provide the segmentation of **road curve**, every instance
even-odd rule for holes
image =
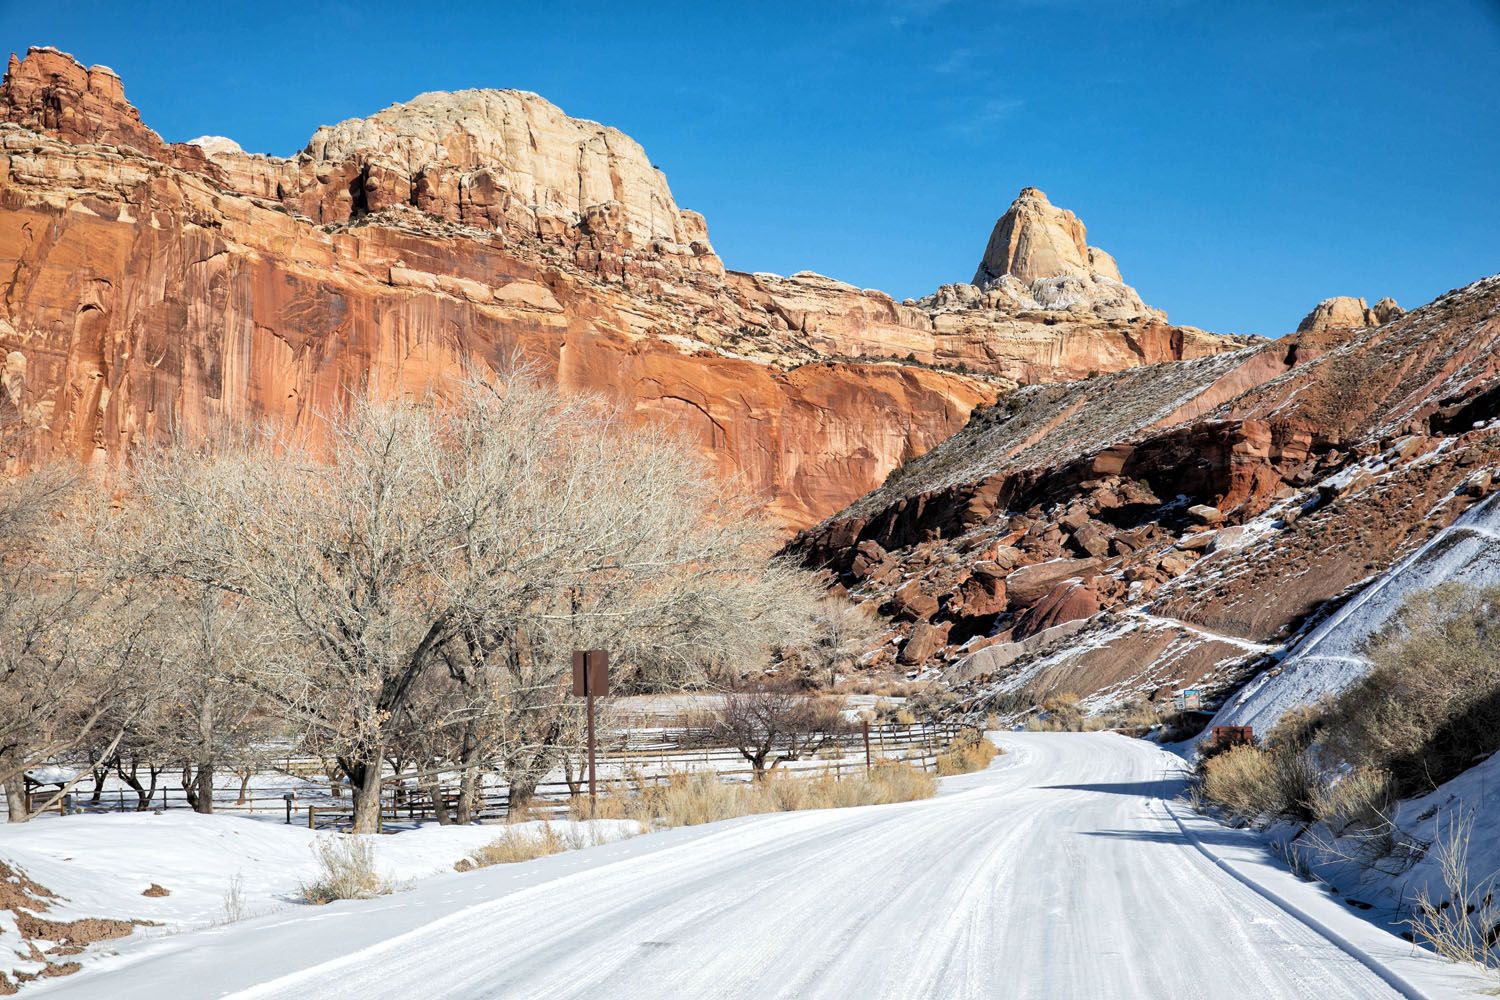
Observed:
[[[624,854],[608,854],[532,884],[507,883],[498,868],[463,876],[463,893],[424,902],[425,885],[386,904],[350,904],[334,921],[293,918],[237,938],[150,959],[77,983],[84,993],[125,997],[141,986],[218,982],[205,996],[359,998],[373,997],[540,998],[800,998],[1050,998],[1378,998],[1396,995],[1367,969],[1314,931],[1223,872],[1187,841],[1160,802],[1182,788],[1174,758],[1149,744],[1109,734],[1016,734],[998,738],[1008,752],[987,772],[947,780],[938,799],[901,805],[772,815],[635,840]],[[419,909],[401,918],[401,897]],[[210,968],[235,972],[218,980]]]

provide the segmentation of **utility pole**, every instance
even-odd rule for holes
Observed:
[[[605,650],[574,651],[572,655],[573,679],[572,694],[586,699],[587,729],[588,776],[590,805],[589,813],[590,819],[595,819],[597,802],[596,785],[596,745],[594,697],[608,694],[609,675],[608,670],[609,655]]]

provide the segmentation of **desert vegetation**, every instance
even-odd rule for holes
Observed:
[[[1429,852],[1437,861],[1436,883],[1420,891],[1409,918],[1412,936],[1446,957],[1496,969],[1495,930],[1500,918],[1494,907],[1494,875],[1471,870],[1469,848],[1474,818],[1461,812],[1438,817],[1435,843],[1413,843],[1396,825],[1392,812],[1397,801],[1430,792],[1500,750],[1500,587],[1476,588],[1447,584],[1411,595],[1385,628],[1366,643],[1372,669],[1341,696],[1287,715],[1258,745],[1223,746],[1207,743],[1199,751],[1197,793],[1206,803],[1240,822],[1292,821],[1310,830],[1300,847],[1316,860],[1335,859],[1371,870],[1404,869]]]
[[[616,689],[647,691],[707,684],[774,660],[816,679],[835,675],[870,628],[817,596],[811,577],[773,557],[774,532],[666,432],[622,426],[618,415],[589,398],[557,396],[520,371],[458,383],[447,400],[358,398],[307,428],[236,427],[138,452],[118,481],[88,483],[49,469],[6,482],[0,492],[0,617],[19,639],[0,654],[0,771],[13,821],[28,816],[20,777],[38,763],[68,762],[83,776],[110,772],[136,790],[143,809],[160,783],[175,781],[199,810],[210,811],[216,773],[254,773],[254,757],[269,739],[288,741],[328,762],[330,780],[351,790],[355,832],[377,830],[382,776],[391,770],[458,775],[462,793],[438,818],[462,823],[474,816],[485,770],[499,769],[520,812],[541,777],[558,765],[576,774],[582,736],[580,704],[565,690],[571,649],[605,647],[614,654]],[[754,727],[736,730],[758,771],[816,749],[816,741],[756,750]],[[831,721],[837,713],[798,698],[793,706]],[[727,732],[749,717],[741,710],[721,720]],[[730,699],[743,710],[764,700],[748,694]]]
[[[311,846],[319,867],[319,873],[312,881],[303,883],[301,893],[305,902],[321,904],[344,899],[366,899],[390,893],[399,887],[380,874],[376,867],[372,845],[366,837],[323,837]],[[226,913],[230,907],[226,900]]]
[[[976,728],[962,730],[946,750],[936,758],[935,771],[940,776],[949,776],[983,770],[1002,752],[999,747],[985,736],[984,732]]]
[[[1207,748],[1200,756],[1201,791],[1209,801],[1244,819],[1272,818],[1317,819],[1339,828],[1373,820],[1390,801],[1430,791],[1500,749],[1500,587],[1476,588],[1447,584],[1411,595],[1389,624],[1367,643],[1372,669],[1342,696],[1286,716],[1257,747]]]
[[[675,772],[660,780],[629,780],[616,784],[600,799],[598,815],[605,818],[633,819],[651,830],[696,825],[747,815],[792,810],[830,808],[897,803],[932,797],[937,789],[936,775],[898,761],[881,761],[866,773],[837,777],[823,773],[809,779],[779,772],[762,780],[742,783],[724,782],[709,771]]]

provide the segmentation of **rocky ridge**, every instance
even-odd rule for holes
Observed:
[[[1197,685],[1221,692],[1279,654],[1303,630],[1491,492],[1500,472],[1500,276],[1455,291],[1377,326],[1331,332],[1327,327],[1211,358],[1133,369],[1075,383],[1024,388],[976,414],[962,432],[895,472],[881,488],[799,536],[789,548],[811,566],[825,568],[854,599],[876,603],[892,621],[890,643],[868,660],[939,673],[966,692],[974,709],[1031,705],[1050,692],[1077,691],[1098,706],[1140,697],[1160,702],[1178,687]]]
[[[467,369],[525,360],[564,388],[612,396],[641,419],[668,419],[785,524],[803,526],[837,510],[961,427],[972,410],[1012,388],[1239,349],[1245,341],[1172,325],[1152,310],[1121,311],[1066,297],[1020,299],[998,287],[956,300],[907,302],[808,273],[785,277],[727,271],[712,248],[702,216],[677,206],[663,176],[624,133],[567,116],[538,96],[509,90],[428,94],[371,116],[325,127],[293,158],[247,154],[222,136],[169,144],[143,123],[113,71],[39,47],[10,62],[0,95],[0,257],[12,277],[0,308],[0,409],[24,431],[7,445],[7,463],[16,468],[49,453],[104,460],[176,426],[191,431],[223,416],[308,421],[364,386],[422,392]],[[1015,211],[1008,230],[1029,247],[1030,208]],[[1040,276],[1046,258],[1032,252],[1022,268],[1032,283],[1077,275]],[[1092,255],[1094,273],[1110,281],[1102,257]]]

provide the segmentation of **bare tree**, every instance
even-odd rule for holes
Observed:
[[[168,596],[156,608],[151,638],[160,666],[149,680],[156,688],[148,707],[126,726],[127,734],[116,762],[120,777],[140,795],[142,790],[134,773],[144,765],[154,791],[158,774],[166,769],[180,773],[180,785],[190,806],[199,813],[212,813],[215,775],[266,738],[269,724],[264,702],[251,686],[239,682],[255,665],[255,650],[249,638],[256,630],[247,620],[251,612],[243,600],[215,589],[192,585]],[[127,774],[121,764],[129,761],[132,773]]]
[[[93,772],[101,760],[84,752],[92,748],[108,760],[124,732],[120,723],[141,707],[133,697],[135,669],[143,665],[136,651],[146,628],[145,616],[110,574],[90,571],[80,558],[96,541],[66,517],[75,502],[77,474],[65,469],[47,468],[0,482],[0,674],[0,782],[5,789],[9,821],[18,822],[29,818],[24,789],[24,773],[33,766],[83,754],[81,778]],[[59,790],[36,808],[50,807],[63,792]]]
[[[754,780],[760,781],[781,763],[797,760],[816,751],[837,738],[846,727],[837,701],[784,688],[761,688],[727,693],[716,715],[715,728],[718,736],[733,746],[752,767]]]
[[[448,406],[363,400],[326,422],[313,443],[286,432],[225,435],[210,447],[175,446],[140,456],[126,495],[137,498],[119,529],[137,572],[210,587],[253,606],[261,655],[237,676],[331,750],[354,792],[356,832],[376,829],[383,762],[394,735],[411,720],[423,676],[445,668],[476,727],[442,726],[462,742],[449,758],[471,774],[482,760],[499,758],[523,796],[552,762],[572,708],[563,688],[571,648],[610,646],[627,677],[678,678],[785,639],[808,589],[803,576],[765,558],[775,537],[741,505],[725,498],[681,445],[658,433],[624,430],[613,415],[587,399],[561,399],[520,374],[463,385]]]
[[[856,604],[840,596],[824,596],[811,608],[807,630],[793,639],[785,655],[800,666],[800,674],[803,681],[813,687],[834,687],[841,675],[850,670],[861,655],[874,645],[884,630],[876,621],[869,604]]]

